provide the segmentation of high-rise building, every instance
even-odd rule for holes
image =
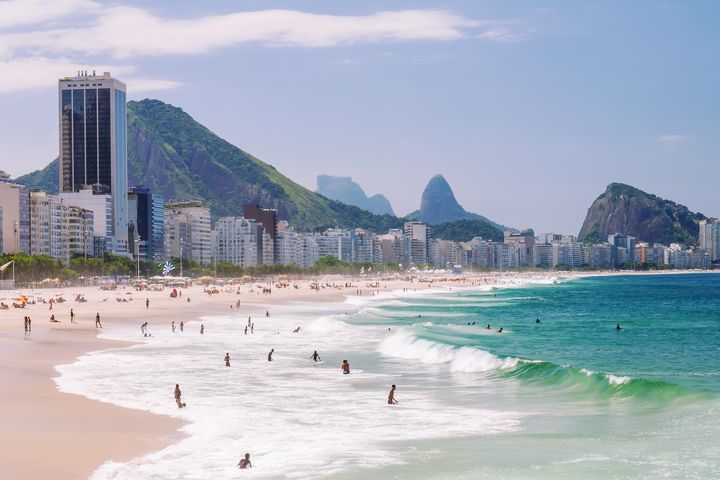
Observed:
[[[164,215],[164,226],[165,254],[169,257],[177,257],[186,260],[192,260],[201,264],[208,264],[212,263],[213,247],[213,241],[211,227],[211,216],[209,208],[205,207],[200,203],[196,202],[165,204]]]
[[[58,196],[50,195],[42,191],[33,191],[30,195],[31,234],[30,253],[34,255],[43,254],[68,262],[72,255],[90,255],[94,254],[93,223],[93,212],[85,209],[70,205],[64,204]]]
[[[222,217],[217,221],[216,228],[216,249],[218,262],[225,262],[246,267],[254,266],[258,264],[258,236],[263,234],[263,229],[253,220],[240,217]]]
[[[404,222],[404,233],[409,241],[409,250],[408,258],[410,265],[417,266],[422,266],[428,264],[428,244],[430,236],[430,231],[428,226],[421,222]]]
[[[712,262],[718,262],[720,259],[720,221],[716,220],[712,221],[703,220],[699,222],[699,249],[706,252],[710,255]]]
[[[634,262],[634,256],[636,239],[633,236],[616,233],[608,236],[608,242],[611,247],[611,261],[612,267],[620,266],[628,262]]]
[[[263,208],[257,205],[245,205],[243,217],[246,219],[252,219],[264,228],[265,232],[270,236],[273,246],[273,263],[277,263],[277,256],[276,252],[280,251],[276,244],[278,231],[277,227],[278,223],[278,217],[277,210]],[[268,251],[268,246],[264,246],[265,250]]]
[[[534,260],[533,256],[535,241],[535,237],[533,229],[524,229],[519,233],[507,231],[504,232],[504,241],[503,243],[515,246],[517,252],[519,264],[524,265],[532,264]]]
[[[127,251],[128,231],[127,180],[127,138],[126,85],[105,72],[101,75],[78,72],[78,76],[59,78],[59,191],[64,194],[89,189],[94,193],[110,195],[112,220],[110,226],[113,249],[119,253]]]
[[[137,249],[141,259],[148,260],[162,261],[165,257],[164,252],[164,201],[160,196],[152,193],[148,187],[137,186],[132,187],[128,195],[128,221],[134,226],[139,242]],[[135,249],[130,253],[135,254]]]
[[[29,190],[23,186],[4,181],[0,181],[0,207],[3,211],[2,221],[3,249],[3,253],[7,254],[20,253],[30,253],[30,199]]]

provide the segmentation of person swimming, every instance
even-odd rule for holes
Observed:
[[[239,469],[252,468],[252,465],[250,459],[250,454],[246,453],[243,459],[241,459],[237,466],[238,466]]]
[[[487,330],[490,330],[491,329],[491,325],[489,323],[486,327]]]
[[[616,326],[616,331],[618,331],[622,330],[622,328],[619,323]]]
[[[312,354],[310,358],[314,360],[316,362],[321,361],[320,357],[317,351],[315,350],[313,354]]]
[[[503,333],[503,327],[499,327],[501,328],[496,332],[499,333]]]
[[[535,323],[541,323],[540,319],[538,318],[537,317]]]

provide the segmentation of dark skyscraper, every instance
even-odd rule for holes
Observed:
[[[136,186],[131,189],[128,195],[129,213],[129,221],[135,226],[135,230],[140,239],[139,254],[144,260],[153,259],[159,261],[164,260],[164,202],[162,198],[152,193],[148,187]]]
[[[272,238],[273,244],[273,261],[277,264],[277,255],[278,251],[277,244],[277,222],[278,224],[277,210],[273,209],[266,209],[256,205],[244,205],[244,218],[249,219],[253,219],[264,228],[265,232]]]
[[[110,194],[112,198],[112,236],[120,242],[127,242],[127,140],[126,85],[111,77],[109,72],[99,75],[80,72],[78,76],[61,78],[59,82],[59,192],[77,192],[88,188],[99,194]]]

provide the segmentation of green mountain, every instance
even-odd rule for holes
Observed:
[[[498,228],[491,223],[483,220],[471,219],[461,219],[432,226],[431,234],[433,238],[463,242],[469,241],[475,237],[481,237],[485,240],[490,240],[498,242],[503,242],[503,230]]]
[[[643,242],[667,244],[676,242],[691,245],[696,244],[698,239],[698,222],[707,218],[703,214],[691,212],[687,207],[645,192],[631,186],[620,183],[613,183],[607,186],[606,191],[595,200],[589,209],[579,235],[579,240],[594,243],[606,241],[609,234],[618,233],[632,235]]]
[[[199,200],[209,205],[214,216],[241,215],[244,204],[257,204],[267,208],[277,208],[280,219],[285,219],[298,229],[310,230],[319,226],[359,227],[378,232],[402,226],[402,219],[389,215],[375,215],[362,209],[329,199],[302,187],[280,173],[273,167],[227,142],[199,123],[181,109],[157,100],[146,100],[128,102],[128,169],[129,185],[145,185],[161,195],[166,201],[180,201]],[[29,187],[54,192],[58,190],[58,168],[56,159],[43,169],[20,177],[16,181]]]

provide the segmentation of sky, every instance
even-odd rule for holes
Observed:
[[[439,172],[445,176],[463,207],[506,225],[541,232],[578,233],[588,207],[610,182],[624,182],[710,215],[720,217],[720,1],[496,1],[460,0],[332,1],[192,1],[152,2],[76,0],[0,0],[0,167],[15,177],[44,166],[57,155],[57,79],[83,70],[109,71],[127,84],[129,99],[156,98],[180,107],[223,138],[272,165],[298,183],[315,190],[317,174],[352,176],[368,194],[383,193],[398,214],[417,210],[426,181]]]

